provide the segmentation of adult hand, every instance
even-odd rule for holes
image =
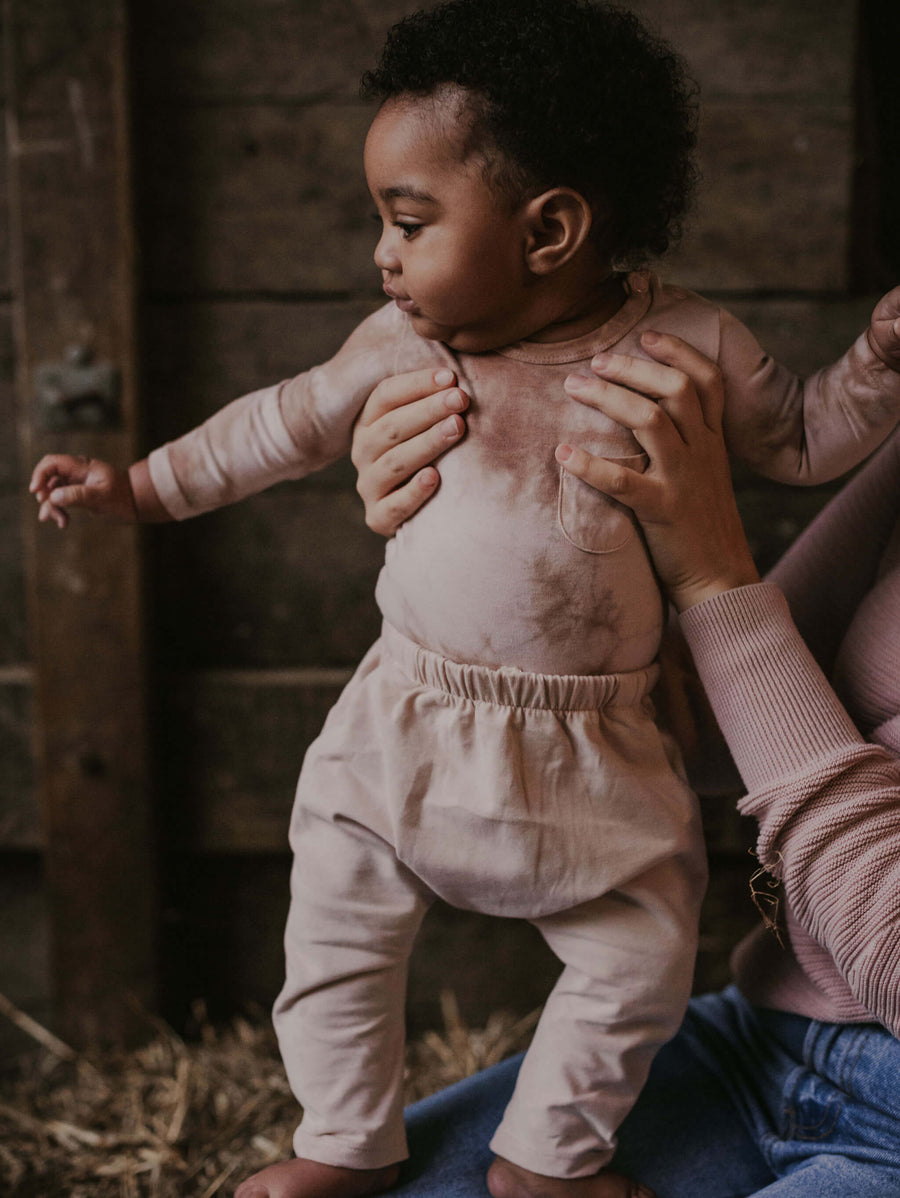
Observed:
[[[467,408],[470,399],[455,384],[455,375],[448,369],[411,372],[387,379],[375,388],[361,412],[354,430],[351,458],[358,472],[357,489],[365,504],[366,523],[375,532],[389,537],[433,494],[439,483],[439,474],[432,462],[460,439],[466,428],[460,413]]]
[[[644,474],[568,445],[559,445],[555,456],[566,470],[631,508],[642,527],[652,560],[662,583],[678,612],[727,589],[759,581],[737,509],[722,432],[723,387],[716,365],[675,336],[647,332],[641,345],[654,361],[621,355],[599,354],[591,362],[592,375],[573,374],[565,381],[566,392],[575,399],[594,407],[631,430],[650,460]]]
[[[883,296],[874,309],[868,334],[870,344],[875,353],[888,365],[896,370],[900,370],[900,287],[896,287]]]

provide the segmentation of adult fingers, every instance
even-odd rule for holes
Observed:
[[[430,464],[461,438],[465,430],[463,418],[455,414],[427,427],[421,432],[386,448],[380,439],[370,442],[358,452],[354,460],[359,472],[356,487],[368,508],[408,481],[414,474]]]
[[[675,405],[668,408],[674,419],[682,423],[687,420],[690,424],[697,410],[692,401],[698,400],[700,413],[707,428],[717,433],[721,431],[724,400],[724,391],[720,369],[715,362],[680,338],[673,335],[660,333],[651,330],[641,336],[641,345],[656,361],[676,370],[689,380],[691,387],[674,396]]]
[[[657,487],[654,481],[645,474],[617,462],[594,455],[580,447],[561,443],[555,451],[556,460],[569,472],[591,486],[631,508],[639,519],[649,518],[654,512]]]
[[[686,442],[695,434],[714,427],[721,416],[721,379],[716,364],[677,338],[649,332],[641,338],[645,349],[666,361],[620,354],[598,353],[591,362],[591,369],[599,377],[656,401]],[[667,422],[654,415],[654,405],[636,403],[632,400],[629,407],[620,408],[614,418],[634,429],[636,436],[641,439],[637,430],[647,423],[652,436],[655,427],[665,428]]]
[[[422,370],[396,375],[382,381],[372,392],[362,410],[358,419],[359,425],[368,426],[381,419],[385,414],[452,387],[456,380],[452,371],[448,367],[435,370]]]
[[[435,491],[440,481],[438,471],[432,466],[427,466],[415,474],[410,480],[381,498],[366,503],[366,524],[375,532],[385,536],[392,536],[403,523],[412,516]]]
[[[677,373],[667,367],[640,359],[617,355],[609,364],[605,359],[597,364],[597,369],[603,370],[604,377],[579,373],[568,376],[563,384],[567,394],[579,401],[595,408],[630,431],[654,463],[666,462],[683,444],[683,432],[675,422],[668,408],[655,398],[666,390],[671,394],[677,383],[668,377]],[[615,382],[605,376],[607,372],[615,376]],[[648,391],[655,397],[648,398],[644,391]]]
[[[367,467],[395,449],[404,446],[412,446],[412,451],[406,454],[411,463],[406,475],[447,448],[447,434],[456,429],[456,436],[461,435],[464,425],[460,414],[468,405],[468,397],[456,387],[446,391],[430,394],[405,406],[387,411],[377,420],[367,425],[357,424],[353,436],[350,459],[362,475]],[[430,439],[434,447],[431,457],[415,460]]]

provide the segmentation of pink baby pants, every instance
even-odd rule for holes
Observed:
[[[425,912],[436,895],[461,908],[532,921],[564,965],[524,1062],[515,1092],[490,1146],[496,1153],[541,1174],[569,1177],[593,1174],[611,1158],[617,1127],[638,1095],[655,1051],[679,1026],[690,991],[705,866],[697,803],[680,775],[675,751],[654,724],[649,694],[656,668],[622,675],[550,676],[457,664],[416,646],[387,625],[330,714],[304,762],[292,818],[292,898],[286,933],[287,978],[273,1013],[282,1054],[304,1116],[293,1143],[298,1156],[359,1169],[383,1166],[407,1156],[402,1111],[405,994],[409,953]]]

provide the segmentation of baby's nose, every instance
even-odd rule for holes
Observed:
[[[374,259],[375,263],[383,272],[391,274],[398,273],[400,269],[399,257],[392,246],[389,232],[385,231],[375,248]]]

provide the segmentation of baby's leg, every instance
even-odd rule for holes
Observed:
[[[408,956],[431,895],[398,860],[391,845],[353,820],[320,816],[298,801],[290,838],[295,851],[286,939],[287,980],[275,1006],[274,1021],[288,1077],[305,1114],[293,1140],[297,1159],[272,1166],[251,1178],[239,1189],[240,1198],[359,1198],[386,1189],[397,1177],[397,1163],[407,1155],[402,1113],[402,1088],[404,1057],[404,1008]]]
[[[696,943],[697,888],[689,870],[670,859],[622,888],[578,908],[533,921],[566,966],[548,1001],[533,1042],[523,1062],[514,1094],[490,1146],[499,1157],[488,1176],[493,1198],[563,1198],[624,1198],[644,1192],[626,1179],[601,1172],[613,1157],[616,1131],[644,1085],[655,1050],[677,1031],[689,997]]]

